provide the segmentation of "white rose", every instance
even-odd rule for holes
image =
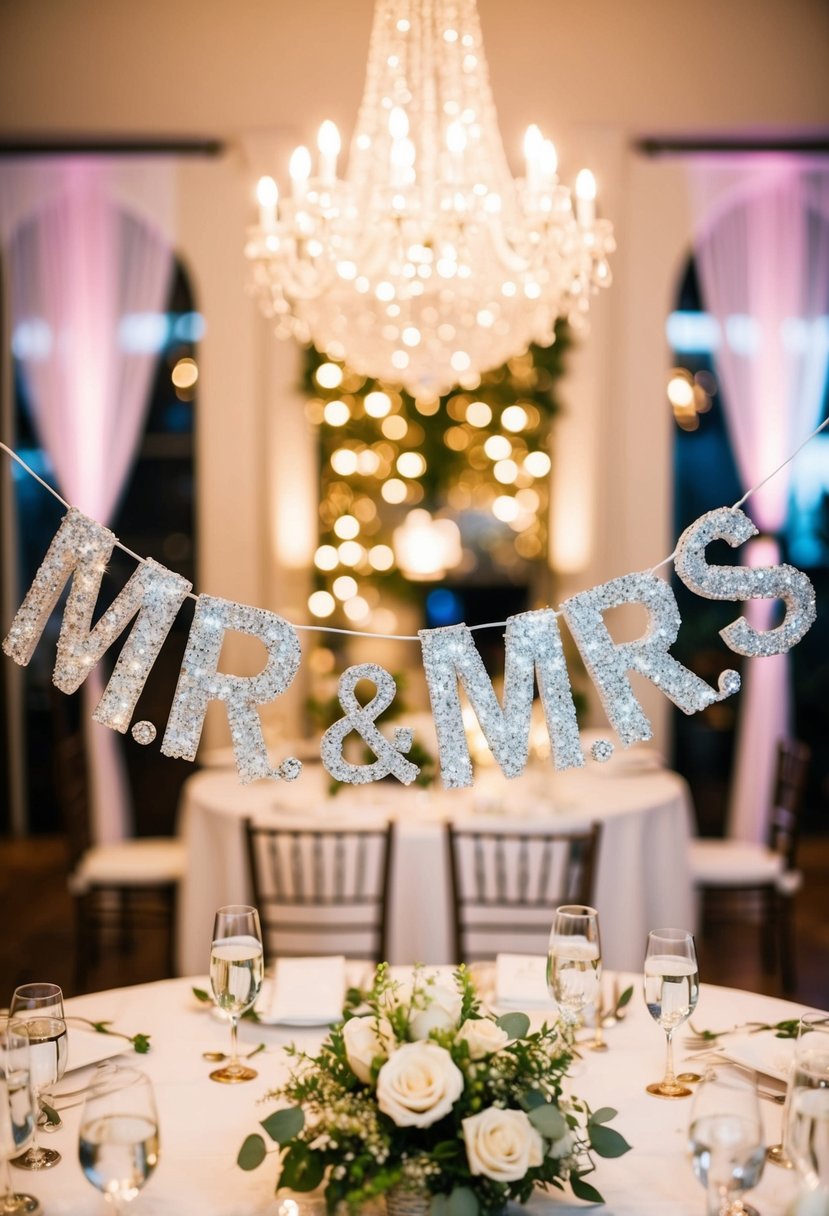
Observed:
[[[387,1058],[395,1043],[393,1029],[385,1017],[378,1018],[372,1015],[351,1018],[344,1023],[342,1031],[347,1060],[352,1070],[361,1082],[367,1083],[371,1082],[371,1069],[373,1061],[378,1057]]]
[[[568,1129],[562,1136],[551,1144],[548,1154],[551,1158],[560,1159],[569,1156],[573,1149],[575,1144],[575,1137],[572,1130]]]
[[[541,1165],[543,1160],[543,1141],[524,1111],[491,1107],[462,1121],[462,1125],[468,1163],[472,1174],[484,1176],[499,1182],[507,1182],[521,1180],[530,1168]]]
[[[462,996],[455,988],[437,983],[418,984],[414,993],[410,988],[407,992],[405,1002],[411,1004],[409,1023],[410,1033],[415,1040],[427,1039],[433,1030],[442,1031],[452,1030],[457,1026],[462,1007]]]
[[[453,1061],[448,1051],[433,1042],[417,1042],[403,1045],[382,1065],[377,1078],[377,1098],[379,1109],[389,1116],[397,1126],[428,1127],[447,1115],[463,1090],[463,1075]]]
[[[509,1035],[494,1020],[486,1018],[468,1020],[462,1025],[457,1037],[467,1042],[471,1059],[477,1060],[501,1050],[509,1041]]]

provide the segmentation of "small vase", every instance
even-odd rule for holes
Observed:
[[[400,1186],[394,1186],[384,1194],[387,1216],[429,1216],[431,1204],[431,1194],[425,1190],[408,1190]]]

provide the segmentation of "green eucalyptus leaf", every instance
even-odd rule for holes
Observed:
[[[607,1158],[613,1158],[621,1156],[630,1151],[631,1147],[621,1134],[611,1128],[600,1125],[589,1124],[587,1129],[591,1146],[598,1155]]]
[[[478,1216],[479,1208],[478,1198],[469,1187],[455,1187],[448,1197],[448,1216]]]
[[[615,1012],[617,1012],[625,1007],[630,1001],[633,995],[634,989],[632,985],[631,985],[622,992],[615,1006]]]
[[[507,1033],[512,1040],[523,1038],[528,1032],[530,1025],[530,1019],[526,1013],[516,1011],[505,1014],[497,1019],[497,1025]]]
[[[262,1136],[258,1134],[251,1134],[244,1140],[237,1157],[237,1164],[241,1169],[249,1171],[257,1168],[265,1158],[266,1154],[265,1142]]]
[[[521,1096],[520,1101],[522,1106],[526,1111],[530,1111],[536,1108],[547,1104],[547,1099],[543,1093],[538,1090],[528,1090]]]
[[[592,1113],[589,1120],[590,1124],[600,1124],[607,1123],[616,1116],[618,1112],[614,1109],[609,1107],[604,1107]]]
[[[430,1212],[430,1216],[449,1216],[448,1199],[446,1195],[440,1194],[436,1194],[431,1197]]]
[[[324,1159],[321,1153],[313,1151],[302,1141],[297,1141],[286,1151],[279,1180],[279,1187],[301,1192],[307,1192],[315,1189],[323,1179],[325,1168]]]
[[[564,1136],[568,1129],[567,1121],[556,1106],[548,1103],[543,1106],[539,1106],[531,1110],[528,1116],[531,1123],[545,1138],[555,1141]]]
[[[299,1107],[291,1107],[275,1111],[265,1119],[261,1121],[261,1125],[272,1140],[281,1145],[285,1144],[296,1136],[304,1128],[305,1118],[303,1110]]]
[[[193,987],[192,990],[193,995],[201,1002],[208,1002],[212,1003],[212,998],[209,993],[205,990],[197,987]]]
[[[570,1178],[570,1185],[573,1192],[576,1197],[585,1201],[598,1204],[604,1204],[603,1196],[592,1186],[584,1181],[582,1176],[574,1174]]]

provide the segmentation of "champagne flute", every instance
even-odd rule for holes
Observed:
[[[159,1123],[152,1085],[148,1076],[134,1068],[115,1068],[92,1083],[86,1098],[81,1117],[79,1139],[79,1158],[81,1167],[88,1181],[103,1193],[118,1214],[134,1200],[156,1167],[159,1156]]]
[[[28,1035],[31,1085],[39,1114],[42,1100],[65,1072],[68,1053],[68,1041],[61,988],[52,983],[31,983],[15,988],[10,1008],[10,1017],[19,1033]],[[16,1167],[28,1169],[47,1169],[61,1161],[61,1154],[55,1149],[41,1147],[38,1143],[36,1122],[31,1147],[21,1156],[13,1160]]]
[[[210,978],[214,1000],[218,1008],[228,1015],[231,1027],[231,1057],[227,1065],[208,1074],[212,1080],[224,1083],[237,1083],[257,1078],[257,1072],[239,1061],[237,1050],[237,1025],[239,1016],[254,1005],[260,991],[263,979],[263,948],[258,913],[255,908],[243,905],[229,905],[218,910],[215,917],[210,965]]]
[[[688,1018],[695,1009],[699,993],[699,977],[693,935],[686,930],[674,929],[660,929],[649,932],[644,971],[644,995],[648,1010],[655,1021],[666,1031],[667,1053],[665,1074],[662,1081],[650,1084],[646,1088],[649,1093],[668,1098],[688,1097],[692,1091],[686,1086],[677,1081],[674,1070],[672,1037],[674,1030]]]
[[[808,1013],[801,1016],[798,1026],[797,1037],[787,1078],[787,1088],[781,1123],[781,1141],[767,1147],[766,1154],[767,1161],[786,1169],[794,1168],[788,1150],[788,1139],[793,1087],[793,1073],[800,1037],[814,1029],[822,1030],[829,1034],[829,1014],[821,1013]]]
[[[29,1047],[28,1036],[17,1032],[7,1018],[0,1020],[0,1170],[0,1215],[5,1216],[26,1216],[40,1211],[40,1203],[34,1196],[14,1191],[9,1163],[15,1153],[26,1147],[32,1138],[35,1122],[35,1104],[31,1089],[29,1069]]]
[[[825,1014],[812,1015],[802,1017],[789,1083],[784,1142],[785,1150],[807,1191],[816,1191],[829,1196],[829,1017]]]
[[[549,940],[547,971],[548,986],[552,997],[558,1005],[562,1019],[568,1027],[574,1027],[580,1023],[585,1008],[598,1000],[601,980],[601,952],[598,911],[585,905],[563,905],[556,910]]]
[[[689,1146],[694,1172],[707,1191],[707,1216],[758,1216],[756,1209],[743,1202],[742,1194],[756,1186],[761,1177],[765,1161],[761,1118],[753,1073],[735,1066],[725,1065],[711,1069],[705,1076],[694,1098],[689,1129]]]

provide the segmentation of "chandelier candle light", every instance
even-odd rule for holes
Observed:
[[[334,122],[325,121],[319,130],[316,175],[308,148],[297,148],[290,159],[291,195],[280,197],[275,179],[263,176],[258,183],[259,222],[250,232],[245,252],[253,264],[253,289],[279,336],[295,335],[364,376],[403,386],[416,398],[444,393],[454,385],[476,388],[482,373],[525,351],[530,343],[550,345],[558,317],[577,323],[587,314],[591,290],[611,282],[607,257],[614,247],[611,223],[596,217],[596,182],[587,169],[576,178],[575,210],[570,189],[558,181],[556,149],[533,124],[524,139],[525,177],[511,178],[497,124],[475,0],[377,0],[363,97],[345,176],[336,176],[341,139]]]

